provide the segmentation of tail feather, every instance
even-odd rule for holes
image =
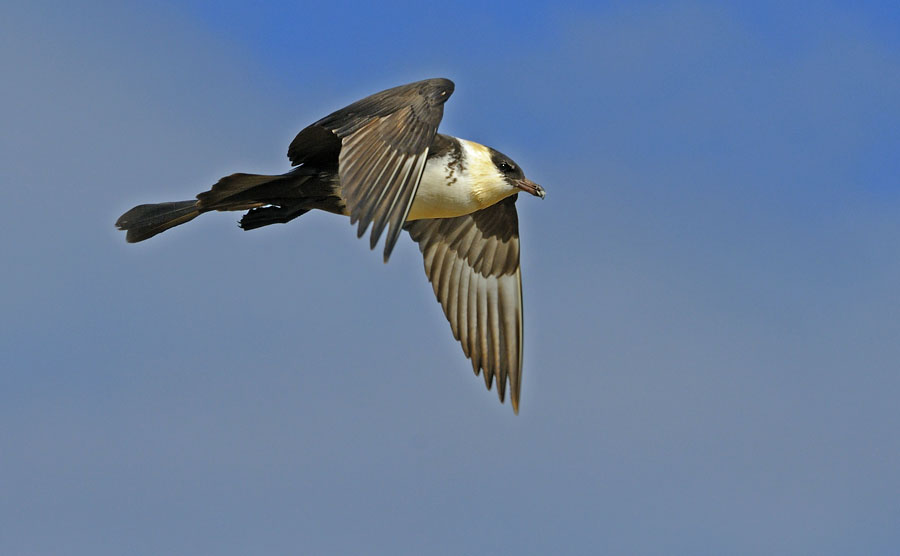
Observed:
[[[238,173],[223,177],[208,191],[199,194],[196,201],[186,201],[139,205],[122,215],[115,224],[119,229],[127,231],[126,240],[131,243],[145,240],[170,228],[189,221],[202,213],[210,211],[249,211],[241,221],[241,228],[248,230],[272,224],[287,222],[314,208],[344,214],[343,204],[328,174],[314,168],[299,167],[283,175],[265,175]]]
[[[191,201],[172,202],[138,205],[124,214],[117,220],[116,225],[119,229],[127,231],[126,241],[130,243],[140,242],[175,226],[188,222],[200,214],[196,201]]]
[[[204,209],[211,210],[246,210],[263,204],[259,200],[264,192],[260,191],[260,187],[284,180],[285,175],[264,175],[240,173],[236,173],[222,178],[208,191],[198,194],[197,198]]]
[[[292,206],[284,207],[270,206],[253,209],[243,216],[239,223],[240,227],[245,231],[254,229],[273,224],[286,223],[308,212],[311,209]]]

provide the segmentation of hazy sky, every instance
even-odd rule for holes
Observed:
[[[896,554],[900,549],[900,12],[896,2],[371,3],[197,3],[5,2],[0,10],[0,164],[2,192],[0,299],[0,554],[294,554]],[[239,214],[212,214],[139,245],[127,245],[112,223],[133,204],[189,198],[235,171],[274,173],[287,170],[286,147],[299,129],[345,104],[387,87],[435,75],[457,82],[441,131],[492,145],[515,159],[548,193],[547,199],[520,198],[526,344],[522,412],[516,417],[472,373],[425,279],[418,248],[404,236],[386,266],[343,218],[321,213],[246,234],[236,227]]]

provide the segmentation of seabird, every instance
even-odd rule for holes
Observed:
[[[287,150],[293,169],[281,175],[233,174],[221,179],[208,191],[198,194],[195,200],[139,205],[122,215],[116,223],[128,242],[139,242],[210,211],[248,211],[238,223],[244,231],[290,221],[313,209],[349,216],[361,238],[371,223],[370,245],[374,249],[385,229],[384,262],[388,259],[402,229],[407,231],[423,253],[425,272],[456,337],[478,376],[481,372],[488,390],[496,376],[498,395],[502,404],[508,380],[513,410],[518,413],[522,376],[523,319],[518,224],[515,202],[520,191],[543,198],[545,189],[528,179],[513,160],[492,148],[470,141],[437,133],[444,106],[456,87],[449,79],[433,78],[381,91],[334,112],[300,131]]]

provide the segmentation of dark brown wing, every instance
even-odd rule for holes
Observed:
[[[517,414],[521,388],[523,328],[518,226],[515,204],[515,195],[492,206],[469,215],[454,218],[417,220],[405,226],[423,254],[426,274],[450,324],[455,338],[460,341],[464,352],[471,360],[476,374],[483,370],[486,387],[490,390],[493,377],[497,377],[498,394],[502,403],[508,379],[513,409]]]
[[[373,249],[387,225],[388,229],[383,257],[387,261],[407,216],[421,178],[429,148],[443,115],[443,105],[455,89],[453,83],[446,79],[437,78],[417,82],[380,92],[350,105],[322,119],[300,132],[289,149],[288,155],[294,165],[317,159],[333,147],[326,135],[337,136],[341,141],[338,167],[343,197],[353,223],[359,221],[358,236],[362,237],[369,225],[373,223],[370,244]]]

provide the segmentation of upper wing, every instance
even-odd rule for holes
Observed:
[[[359,221],[358,236],[363,236],[369,224],[373,223],[370,244],[373,249],[385,227],[389,225],[384,254],[387,261],[411,206],[423,172],[429,148],[443,115],[443,104],[453,92],[455,86],[450,80],[437,78],[417,82],[382,91],[350,105],[327,116],[300,132],[290,146],[288,155],[293,165],[315,160],[333,149],[335,135],[340,141],[338,168],[343,197],[353,223]]]
[[[490,389],[493,377],[497,376],[498,395],[502,403],[508,378],[513,408],[517,414],[521,387],[523,327],[518,225],[514,195],[494,205],[471,214],[455,218],[418,220],[406,224],[406,228],[423,253],[426,274],[450,324],[455,338],[460,341],[464,352],[471,360],[476,374],[483,368],[486,386]]]

